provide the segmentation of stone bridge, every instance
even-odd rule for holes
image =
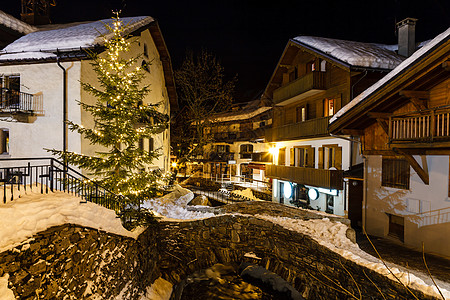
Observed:
[[[124,299],[133,299],[156,279],[161,276],[175,285],[188,275],[218,263],[239,264],[244,261],[256,263],[279,275],[287,281],[307,299],[361,299],[380,299],[382,292],[387,299],[411,299],[411,295],[399,284],[378,273],[352,262],[323,246],[307,235],[288,230],[274,223],[256,217],[262,214],[304,219],[323,218],[323,215],[266,202],[258,203],[253,202],[225,206],[214,211],[218,213],[230,213],[202,220],[179,222],[162,221],[143,232],[136,240],[96,230],[69,224],[52,228],[39,234],[11,250],[0,254],[0,277],[8,272],[10,287],[20,299],[39,299],[62,298],[65,294],[70,299],[82,299],[98,293],[105,299],[112,298],[122,292]],[[419,299],[435,299],[417,291],[413,291]],[[255,254],[252,258],[245,254],[251,252]]]

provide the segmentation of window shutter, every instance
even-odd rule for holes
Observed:
[[[324,155],[324,147],[319,147],[318,150],[318,167],[319,169],[323,169],[324,167],[323,157]]]
[[[323,117],[323,110],[324,112],[323,104],[323,100],[320,100],[316,102],[316,117],[318,118]]]
[[[308,151],[307,158],[307,167],[309,167],[314,168],[315,158],[315,148],[313,147],[311,147],[306,150]]]
[[[295,149],[294,148],[290,148],[290,166],[295,166],[295,151],[294,153]]]
[[[336,150],[335,155],[335,168],[339,170],[343,169],[342,168],[342,147],[336,147],[335,150]]]

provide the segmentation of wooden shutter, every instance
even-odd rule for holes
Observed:
[[[323,115],[324,111],[323,100],[320,100],[316,102],[316,117],[319,118],[325,116]]]
[[[295,148],[290,148],[290,166],[295,166]]]
[[[324,167],[324,163],[323,159],[324,153],[324,147],[319,147],[318,150],[318,167],[319,169],[323,169]]]
[[[334,164],[336,169],[341,170],[342,168],[342,147],[336,147],[335,150],[335,162]]]
[[[307,158],[307,167],[309,167],[314,168],[315,160],[315,149],[314,147],[310,147],[306,150],[308,151]]]

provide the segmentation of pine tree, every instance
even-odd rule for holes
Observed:
[[[105,53],[99,54],[93,52],[89,53],[100,87],[98,88],[91,83],[82,82],[82,87],[96,98],[95,104],[79,103],[83,109],[91,114],[95,123],[95,128],[87,128],[69,121],[68,125],[70,130],[78,132],[92,144],[102,146],[103,151],[99,151],[93,156],[55,150],[50,150],[53,154],[57,155],[71,164],[79,167],[93,176],[93,181],[124,197],[134,208],[138,207],[143,199],[156,196],[158,188],[158,183],[161,178],[161,173],[156,171],[149,172],[143,171],[146,165],[151,164],[153,160],[159,156],[158,149],[147,151],[138,146],[144,138],[150,138],[168,128],[168,116],[157,111],[158,104],[144,104],[143,100],[150,91],[148,86],[142,86],[141,82],[145,74],[137,64],[139,57],[126,58],[131,44],[124,32],[126,28],[118,16],[112,19],[112,26],[105,24],[110,32],[110,38],[104,38]]]

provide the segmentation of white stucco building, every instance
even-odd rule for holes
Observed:
[[[112,19],[99,21],[65,24],[42,25],[13,42],[0,51],[0,83],[2,90],[1,96],[0,117],[1,142],[0,157],[7,158],[49,157],[50,155],[45,149],[64,149],[64,103],[66,98],[67,108],[67,120],[93,129],[94,123],[91,115],[83,110],[76,102],[93,103],[96,99],[82,88],[81,83],[99,84],[87,51],[94,51],[102,55],[103,40],[110,34],[103,24],[111,24]],[[170,116],[171,110],[178,108],[170,57],[157,22],[152,17],[142,16],[121,19],[126,26],[126,33],[133,42],[128,56],[139,56],[139,65],[144,67],[145,76],[141,85],[150,85],[150,92],[144,100],[144,104],[153,104],[160,103],[159,111]],[[168,129],[152,138],[144,140],[140,146],[146,149],[160,149],[160,156],[150,168],[170,169],[170,138]],[[99,149],[92,145],[75,132],[67,131],[67,150],[85,154],[92,154]]]

